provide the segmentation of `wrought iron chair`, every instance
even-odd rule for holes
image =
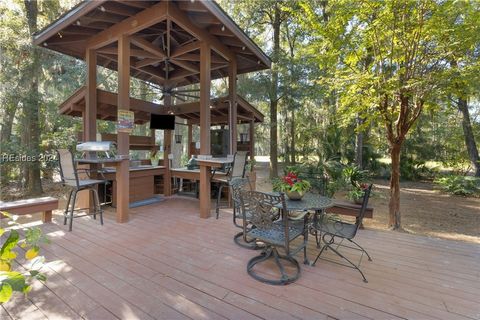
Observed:
[[[228,167],[225,174],[215,176],[216,172],[213,170],[212,177],[211,181],[218,184],[216,204],[216,219],[220,218],[219,217],[219,213],[221,197],[223,188],[229,186],[229,181],[235,178],[239,177],[244,178],[245,176],[245,172],[247,161],[247,157],[248,153],[245,151],[237,151],[234,156],[232,167]]]
[[[234,236],[234,242],[238,245],[244,248],[251,249],[259,249],[254,239],[247,239],[244,230],[250,230],[251,226],[250,223],[251,215],[247,212],[244,220],[241,208],[241,200],[240,195],[242,191],[251,191],[251,186],[248,178],[235,177],[230,180],[229,183],[230,192],[232,197],[233,205],[233,224],[237,227],[243,230]],[[238,222],[239,219],[242,222]]]
[[[60,172],[63,185],[72,187],[68,197],[68,199],[64,213],[64,226],[69,218],[69,231],[72,231],[73,218],[81,217],[89,215],[93,215],[94,219],[96,219],[96,215],[100,214],[100,222],[103,226],[103,211],[100,205],[98,193],[96,187],[97,185],[107,183],[107,180],[79,179],[78,172],[83,170],[87,172],[87,169],[77,169],[72,152],[66,149],[58,149],[57,151],[60,167]],[[93,193],[94,206],[92,214],[74,215],[74,211],[82,211],[90,208],[75,209],[75,205],[78,191],[88,190]],[[72,199],[72,193],[73,195],[73,202]]]
[[[303,249],[304,253],[304,263],[308,263],[306,252],[308,237],[308,230],[305,225],[305,221],[292,221],[288,219],[284,194],[279,194],[266,193],[255,191],[243,191],[240,196],[243,219],[246,220],[248,214],[251,228],[247,229],[244,223],[244,235],[249,238],[266,244],[261,254],[249,260],[247,266],[247,273],[255,279],[265,283],[276,285],[283,285],[288,284],[297,280],[300,274],[300,266],[294,255]],[[260,275],[253,270],[255,266],[269,259],[273,258],[276,265],[280,273],[280,278],[268,278]],[[295,248],[291,249],[291,242],[303,235],[303,241]],[[285,254],[281,255],[278,251],[278,248],[282,248]],[[289,273],[286,270],[293,266],[294,271]]]
[[[364,253],[365,253],[369,261],[373,261],[366,250],[353,240],[361,224],[364,217],[371,191],[372,185],[371,185],[365,190],[362,205],[358,216],[354,224],[338,220],[325,214],[315,215],[313,225],[314,230],[316,231],[317,245],[320,245],[320,237],[324,244],[312,265],[314,266],[322,254],[329,249],[343,259],[349,263],[347,264],[321,257],[322,259],[358,270],[362,276],[364,282],[368,282],[364,274],[359,267]],[[362,252],[358,264],[354,263],[339,251],[339,247],[344,247],[361,251]],[[354,246],[343,245],[343,240],[346,240],[354,245]],[[335,243],[336,239],[341,239],[339,243]]]

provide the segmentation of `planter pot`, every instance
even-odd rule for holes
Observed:
[[[285,192],[287,196],[290,200],[294,200],[297,201],[302,199],[305,194],[305,192],[293,191],[287,191]]]
[[[151,165],[154,166],[158,166],[159,162],[159,159],[151,159]]]

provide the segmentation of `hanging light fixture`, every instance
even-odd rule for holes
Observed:
[[[182,135],[180,134],[175,134],[175,141],[177,144],[181,144],[182,142]]]

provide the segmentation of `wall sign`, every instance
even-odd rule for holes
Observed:
[[[134,113],[133,111],[125,110],[118,110],[117,117],[117,132],[124,132],[129,133],[133,130],[134,126]]]

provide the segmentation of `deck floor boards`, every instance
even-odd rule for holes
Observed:
[[[0,307],[0,317],[10,319],[265,319],[480,319],[480,249],[478,245],[394,232],[361,230],[357,236],[359,243],[369,251],[374,261],[362,260],[362,268],[370,283],[364,283],[357,271],[320,260],[315,267],[303,265],[300,279],[291,285],[278,287],[257,282],[246,274],[246,262],[258,252],[241,248],[235,245],[231,237],[238,231],[231,223],[231,210],[222,210],[221,219],[199,219],[198,214],[198,201],[190,198],[173,197],[157,204],[132,209],[130,222],[123,224],[116,224],[112,210],[107,212],[104,227],[91,218],[79,218],[74,221],[73,232],[68,232],[60,216],[54,214],[54,223],[40,225],[53,241],[42,249],[47,262],[43,270],[48,276],[47,283],[36,283],[28,299],[18,296]],[[313,260],[318,251],[312,238],[308,250],[309,259]],[[300,252],[297,258],[302,261]]]

